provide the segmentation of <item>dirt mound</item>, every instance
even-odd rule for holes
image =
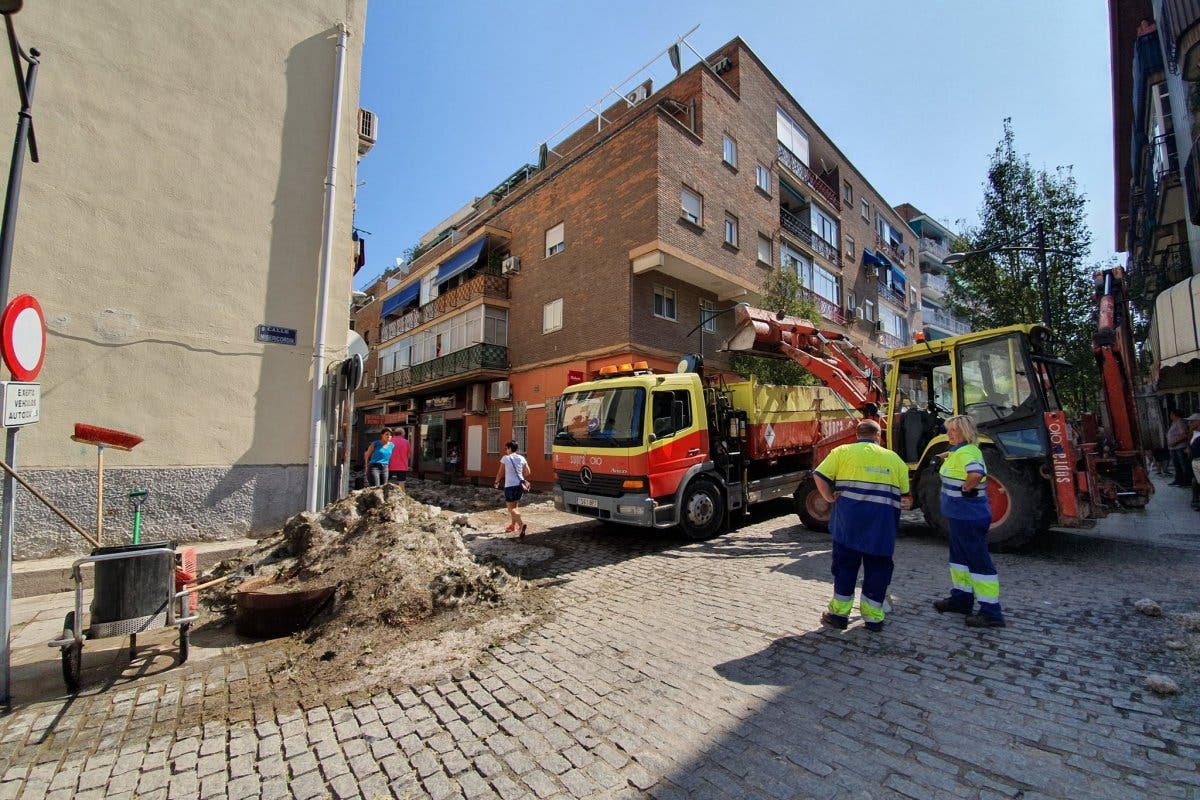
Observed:
[[[498,638],[510,635],[530,623],[536,602],[528,596],[528,585],[494,563],[479,563],[464,543],[461,527],[442,515],[439,508],[420,503],[392,484],[381,488],[360,490],[316,513],[303,512],[288,520],[283,529],[223,568],[232,571],[253,563],[256,576],[276,576],[270,594],[332,587],[332,598],[315,611],[310,624],[290,639],[290,662],[294,669],[341,681],[352,675],[357,684],[395,675],[397,668],[408,674],[464,664]],[[237,586],[229,586],[216,600],[232,617],[237,603]],[[401,644],[409,644],[403,655],[394,653]]]

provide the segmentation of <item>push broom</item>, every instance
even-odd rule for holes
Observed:
[[[71,439],[80,443],[95,446],[97,450],[97,462],[98,482],[97,497],[96,542],[98,547],[102,537],[103,517],[103,455],[106,447],[129,452],[144,439],[136,434],[75,422],[74,433]]]

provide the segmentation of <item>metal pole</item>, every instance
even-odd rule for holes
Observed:
[[[28,63],[23,87],[18,80],[18,88],[22,90],[22,106],[19,112],[6,194],[3,221],[0,227],[0,309],[7,305],[19,194],[27,145],[31,137],[32,127],[31,109],[39,62],[39,52],[32,47],[25,59]],[[3,520],[0,536],[0,621],[4,628],[0,631],[0,704],[11,711],[11,627],[13,542],[15,527],[16,487],[11,473],[5,473],[2,498]],[[5,459],[7,464],[16,467],[18,428],[9,428],[6,432]],[[10,15],[5,17],[9,41],[15,65],[21,51],[16,39]]]
[[[1052,330],[1051,309],[1047,260],[1047,252],[1045,238],[1044,222],[1039,221],[1037,228],[1037,253],[1039,273],[1039,286],[1041,298],[1042,316],[1043,325]]]

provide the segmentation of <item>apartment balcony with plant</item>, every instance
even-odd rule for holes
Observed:
[[[381,394],[423,388],[430,384],[453,385],[489,378],[505,378],[508,373],[508,308],[482,305],[442,319],[436,323],[380,347],[376,380],[376,392]]]
[[[411,310],[396,319],[381,322],[379,340],[381,344],[386,344],[391,340],[479,299],[509,299],[509,279],[503,275],[483,273],[467,280],[458,286],[440,295],[432,301]]]

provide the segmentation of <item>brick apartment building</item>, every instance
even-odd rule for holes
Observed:
[[[970,326],[950,312],[946,306],[948,297],[948,280],[953,268],[943,263],[952,250],[956,235],[935,219],[909,203],[897,206],[896,211],[904,218],[915,235],[920,273],[921,317],[926,338],[932,340],[970,333]]]
[[[672,370],[682,353],[703,352],[710,367],[727,368],[728,358],[717,350],[733,319],[721,313],[739,302],[755,302],[769,270],[795,270],[830,329],[844,331],[875,356],[906,341],[919,324],[919,281],[913,232],[739,37],[655,92],[648,80],[567,139],[546,149],[540,164],[527,166],[429,232],[405,274],[382,279],[367,291],[377,299],[359,311],[355,326],[372,348],[360,396],[357,457],[383,424],[404,427],[414,441],[412,471],[441,474],[451,453],[458,454],[457,473],[477,480],[495,474],[503,443],[513,437],[529,457],[535,481],[552,482],[549,454],[555,402],[566,386],[593,377],[605,365],[645,360],[655,369]]]

